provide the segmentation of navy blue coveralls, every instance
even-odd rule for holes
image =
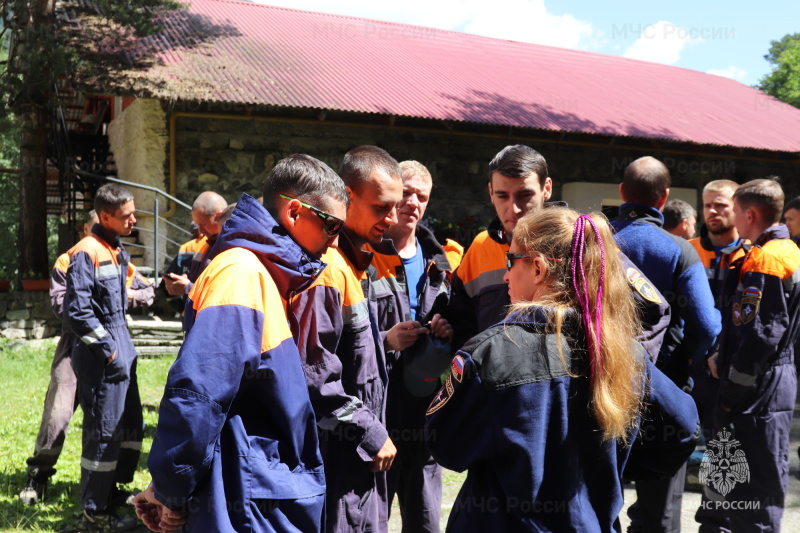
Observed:
[[[434,460],[425,444],[423,433],[426,409],[438,388],[438,376],[448,368],[449,357],[434,362],[429,351],[427,361],[425,347],[431,342],[429,338],[420,338],[416,344],[401,352],[386,352],[389,371],[389,384],[387,392],[387,427],[390,436],[398,451],[388,475],[390,505],[395,493],[399,498],[403,530],[417,533],[438,532],[442,502],[441,467]],[[379,245],[364,248],[374,251],[371,269],[375,271],[374,289],[377,301],[379,327],[382,337],[396,324],[410,319],[410,306],[407,285],[419,281],[407,279],[403,263],[391,240],[385,240]],[[423,289],[419,292],[417,320],[423,323],[429,321],[436,313],[443,314],[449,301],[452,270],[444,248],[440,245],[431,231],[419,224],[416,229],[416,237],[425,257],[425,280]],[[434,368],[420,368],[420,375],[427,375],[431,381],[426,393],[422,376],[412,392],[407,386],[405,373],[407,365],[430,366]],[[452,355],[448,343],[445,355]]]
[[[726,279],[726,294],[731,295],[725,315],[725,327],[720,337],[718,371],[720,382],[714,416],[718,439],[736,440],[739,444],[730,448],[742,452],[746,467],[739,474],[715,469],[712,462],[707,467],[708,475],[729,476],[733,486],[729,492],[716,490],[712,478],[707,481],[702,504],[705,508],[722,509],[729,519],[698,514],[697,519],[705,525],[728,528],[735,532],[780,532],[789,472],[789,435],[793,416],[797,386],[794,352],[800,319],[800,251],[791,239],[785,225],[769,227],[754,243],[743,259],[738,260]],[[729,460],[728,450],[716,453]]]
[[[84,413],[81,464],[81,502],[85,509],[94,511],[106,509],[109,494],[115,483],[128,483],[132,481],[140,453],[143,434],[143,419],[136,372],[136,352],[128,331],[125,317],[128,301],[126,286],[129,257],[117,237],[112,236],[99,224],[95,224],[90,237],[83,239],[68,251],[70,262],[67,273],[64,319],[67,326],[78,339],[72,351],[72,363],[78,382],[79,401]],[[114,361],[107,360],[114,354]]]

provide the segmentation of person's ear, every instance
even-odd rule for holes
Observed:
[[[619,187],[619,191],[620,199],[625,203],[627,203],[627,200],[624,193],[624,188],[622,183],[620,183]]]
[[[667,188],[660,199],[659,200],[656,206],[656,207],[660,212],[668,200],[670,190]]]
[[[549,176],[545,180],[543,188],[543,193],[544,201],[548,201],[551,198],[552,194],[552,180]]]
[[[548,270],[548,268],[545,262],[542,258],[538,256],[531,259],[532,266],[531,273],[533,280],[537,285],[541,285],[546,281]]]

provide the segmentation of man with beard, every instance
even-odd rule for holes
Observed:
[[[725,277],[734,262],[745,254],[744,239],[740,238],[734,224],[733,195],[740,185],[730,180],[716,180],[706,184],[702,193],[704,225],[700,231],[700,236],[689,241],[698,253],[705,269],[717,309],[724,315],[724,308],[727,304],[723,300],[723,288]],[[712,437],[708,430],[714,425],[710,417],[719,385],[719,380],[712,375],[705,356],[693,362],[693,376],[695,383],[692,393],[696,401],[701,418],[701,422],[706,431],[706,442]],[[713,509],[700,507],[696,516],[701,523],[707,518],[721,512]],[[709,354],[712,366],[716,364],[716,350],[712,348]]]

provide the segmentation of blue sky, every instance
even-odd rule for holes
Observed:
[[[406,0],[254,0],[259,3],[391,21],[479,34],[488,36],[636,58],[725,76],[753,86],[771,69],[764,58],[772,41],[788,33],[800,32],[800,0],[788,0],[753,2],[735,1],[674,0],[670,2],[637,2],[574,0]]]

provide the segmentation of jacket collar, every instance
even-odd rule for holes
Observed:
[[[619,213],[618,220],[629,222],[635,221],[647,223],[663,228],[663,216],[661,212],[654,207],[632,202],[628,202],[621,205],[619,209]]]
[[[500,244],[508,244],[506,237],[506,232],[499,218],[500,217],[495,216],[489,224],[486,229],[488,234],[491,239]]]
[[[783,224],[769,227],[760,235],[753,244],[753,246],[762,246],[766,243],[772,240],[783,239],[790,239],[790,234],[787,227]]]
[[[254,252],[272,277],[281,295],[286,298],[309,287],[324,269],[325,264],[305,252],[291,237],[288,233],[259,202],[247,194],[243,194],[238,202],[230,218],[223,227],[208,255],[209,260],[226,250],[236,247],[240,247]]]
[[[432,230],[420,224],[416,225],[415,237],[419,243],[423,251],[424,256],[430,258],[430,261],[436,264],[437,268],[442,271],[450,271],[452,270],[443,248],[436,239]],[[379,244],[375,245],[371,245],[375,252],[384,255],[399,255],[391,239],[385,239]]]
[[[98,223],[93,225],[91,232],[101,240],[106,243],[113,248],[122,249],[122,245],[119,236],[113,234],[100,224]]]
[[[338,247],[345,257],[361,272],[366,271],[369,267],[372,261],[373,253],[362,249],[355,244],[347,227],[339,234],[339,243]]]

